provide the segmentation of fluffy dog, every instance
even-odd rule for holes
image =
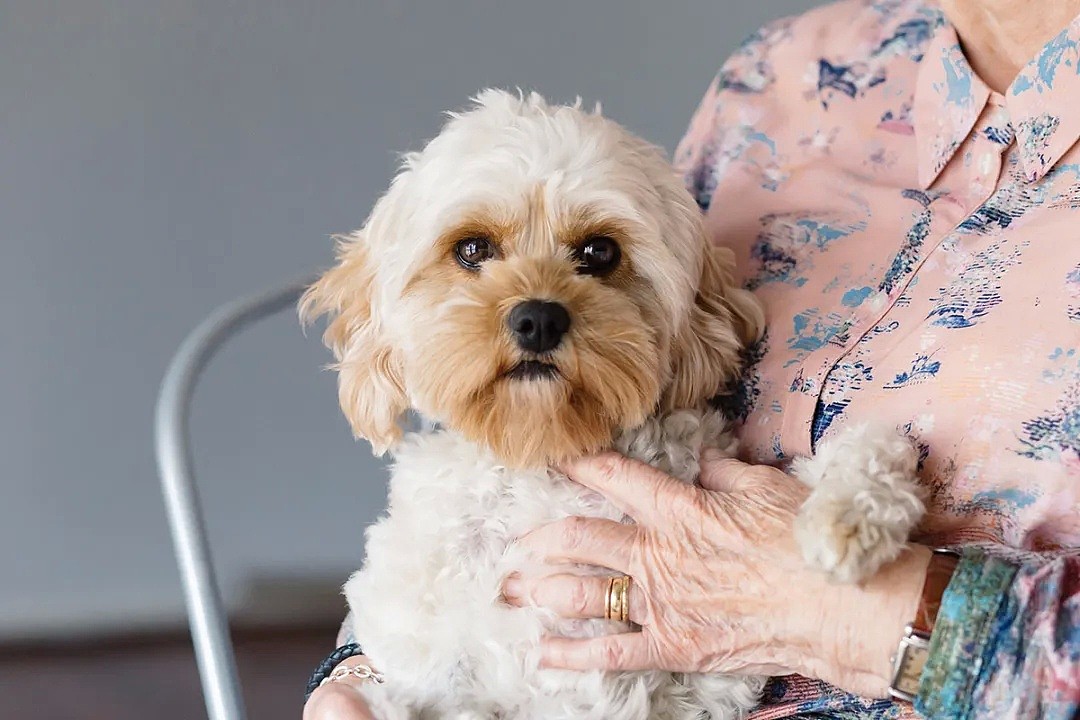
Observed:
[[[578,673],[538,669],[537,645],[544,632],[580,637],[631,630],[609,620],[560,620],[536,608],[512,609],[499,602],[501,580],[523,564],[511,541],[542,523],[573,515],[630,521],[603,499],[549,468],[562,460],[613,447],[692,484],[702,447],[736,450],[724,421],[706,402],[739,374],[741,349],[759,336],[765,318],[754,297],[732,284],[732,254],[707,242],[699,210],[660,150],[595,112],[491,90],[478,95],[472,108],[454,115],[422,152],[405,155],[403,167],[360,231],[339,241],[337,264],[311,287],[301,304],[302,317],[329,316],[325,339],[338,361],[340,405],[357,435],[394,454],[388,514],[367,530],[365,565],[345,585],[356,636],[388,682],[364,688],[381,720],[413,718],[498,718],[531,720],[735,718],[756,703],[764,678],[663,673]],[[815,488],[796,528],[809,560],[841,581],[858,580],[898,554],[923,509],[913,483],[915,457],[910,443],[895,433],[863,429],[842,436],[796,469]],[[398,421],[410,409],[437,423],[432,431],[403,434]]]

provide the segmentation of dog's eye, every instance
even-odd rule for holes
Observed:
[[[495,256],[495,249],[493,244],[489,239],[482,237],[469,237],[459,241],[455,247],[455,256],[458,262],[467,269],[474,270],[478,269],[481,264]]]
[[[612,238],[605,236],[594,236],[586,240],[578,249],[576,254],[579,262],[579,272],[591,275],[606,275],[616,268],[621,258],[621,250],[618,244]]]

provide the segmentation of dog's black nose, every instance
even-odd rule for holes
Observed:
[[[507,323],[519,346],[526,351],[541,353],[551,350],[558,346],[563,336],[569,329],[571,322],[570,316],[566,309],[559,303],[537,300],[529,300],[519,304],[511,310],[507,319]]]

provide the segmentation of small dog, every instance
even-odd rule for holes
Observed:
[[[369,440],[377,453],[394,450],[388,514],[368,529],[365,564],[345,585],[356,636],[388,682],[364,690],[380,720],[443,718],[548,720],[737,718],[756,703],[765,678],[657,673],[580,673],[538,669],[537,646],[545,632],[584,638],[631,629],[610,620],[561,620],[537,608],[513,609],[499,602],[501,581],[524,564],[511,541],[545,522],[573,515],[630,521],[611,505],[550,468],[561,461],[611,447],[693,484],[702,447],[736,451],[725,422],[706,402],[739,374],[741,349],[759,337],[765,318],[755,298],[732,281],[733,254],[708,243],[699,210],[661,151],[595,111],[549,104],[538,95],[518,96],[489,89],[467,111],[455,114],[422,152],[405,155],[403,167],[360,231],[339,241],[337,264],[312,285],[300,304],[303,319],[330,316],[324,339],[338,360],[340,405],[357,435]],[[921,512],[912,445],[894,431],[861,429],[843,434],[795,469],[814,488],[795,529],[809,561],[840,581],[858,581],[900,552]],[[398,419],[410,409],[438,424],[434,431],[403,434]]]

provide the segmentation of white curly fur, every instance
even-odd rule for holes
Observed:
[[[921,489],[916,482],[918,454],[911,441],[890,427],[859,424],[842,430],[838,435],[819,444],[814,456],[793,460],[791,472],[813,489],[796,520],[795,533],[807,563],[821,570],[838,583],[854,583],[871,576],[884,564],[897,558],[924,512]]]
[[[570,637],[591,637],[626,629],[603,620],[562,620],[536,607],[511,608],[499,602],[501,580],[509,573],[523,569],[524,560],[510,549],[512,540],[543,523],[572,515],[627,520],[608,502],[555,472],[510,471],[483,449],[446,429],[431,434],[409,434],[395,452],[388,514],[367,530],[367,563],[345,586],[356,636],[392,682],[364,688],[379,720],[421,718],[511,718],[523,720],[653,719],[682,720],[736,718],[755,705],[765,679],[717,675],[676,675],[660,672],[631,673],[571,672],[537,669],[536,647],[542,631],[553,631]],[[615,448],[690,483],[697,479],[701,447],[710,446],[732,454],[736,445],[717,413],[683,410],[648,420],[641,428],[620,435]]]

